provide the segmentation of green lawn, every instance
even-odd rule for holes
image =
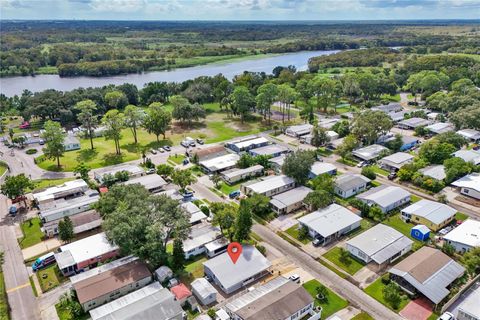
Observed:
[[[168,158],[168,160],[173,162],[178,165],[183,163],[183,161],[186,157],[183,155],[176,154],[174,155],[170,155]]]
[[[220,188],[219,190],[226,195],[228,195],[232,192],[240,189],[241,184],[245,182],[246,181],[244,181],[231,185],[228,184],[223,181],[220,184]]]
[[[2,320],[6,320],[10,319],[8,307],[8,303],[5,285],[4,280],[4,275],[2,271],[1,270],[1,265],[0,268],[0,319]]]
[[[329,156],[333,153],[332,151],[327,149],[324,147],[320,147],[317,149],[317,153],[321,155],[322,156],[328,157]]]
[[[358,162],[352,159],[344,158],[346,159],[338,159],[337,162],[353,167],[355,167],[356,166]]]
[[[468,219],[469,218],[468,215],[465,214],[461,212],[457,212],[455,215],[455,220],[459,220],[464,221]]]
[[[345,263],[340,260],[340,256],[341,248],[337,247],[334,247],[323,255],[324,257],[333,263],[337,266],[351,275],[353,275],[361,269],[365,264],[362,263],[350,256],[346,262],[347,263]]]
[[[373,187],[377,187],[382,185],[381,183],[375,180],[374,180],[370,182],[370,185]]]
[[[400,94],[391,95],[387,94],[384,94],[379,97],[383,100],[388,100],[392,102],[399,102],[401,101]]]
[[[1,161],[0,162],[0,176],[1,176],[7,171],[8,167],[8,166],[5,162]]]
[[[42,292],[46,292],[60,285],[63,281],[68,280],[62,276],[58,267],[55,263],[54,265],[48,267],[37,272],[37,278],[39,282]]]
[[[411,228],[415,226],[412,224],[406,222],[401,219],[400,214],[395,214],[395,215],[387,217],[382,223],[386,225],[390,226],[403,234],[408,237],[415,242],[419,244],[423,243],[411,237],[410,232],[411,232]]]
[[[19,244],[22,249],[29,247],[41,242],[44,234],[41,230],[41,223],[40,218],[33,218],[21,223],[21,227],[24,237],[18,240]]]
[[[69,310],[64,308],[59,303],[55,305],[55,306],[59,320],[85,320],[90,319],[90,315],[89,313],[85,313],[79,317],[74,317],[70,314]]]
[[[390,304],[385,301],[383,297],[383,288],[385,288],[385,284],[382,283],[381,278],[379,278],[366,288],[364,290],[366,293],[372,297],[392,310],[397,311],[399,311],[403,309],[410,301],[410,300],[407,295],[402,295],[402,300],[397,310],[393,309],[390,305]]]
[[[76,179],[74,178],[62,178],[58,179],[49,179],[33,180],[34,187],[32,191],[36,191],[37,190],[46,188],[54,186],[60,185],[68,181],[71,181]]]
[[[411,202],[414,203],[419,201],[423,199],[422,198],[413,194],[411,196]]]
[[[304,244],[305,244],[309,243],[312,239],[308,235],[308,237],[304,239],[300,239],[299,236],[299,228],[298,230],[299,225],[298,224],[291,227],[285,231],[286,233],[299,241]]]
[[[389,176],[387,175],[391,174],[387,171],[381,168],[378,165],[375,165],[371,166],[371,167],[375,173],[385,176]]]
[[[327,288],[328,293],[326,301],[320,301],[315,298],[317,294],[316,289],[321,283],[314,279],[303,284],[303,286],[310,294],[314,299],[315,306],[321,305],[322,309],[322,320],[327,318],[336,312],[348,306],[348,302],[329,289]]]
[[[181,280],[189,284],[190,283],[196,278],[199,278],[204,276],[204,271],[203,262],[207,261],[207,258],[201,255],[188,260],[186,263],[184,271],[184,274],[180,276]]]
[[[31,275],[33,276],[29,276],[29,281],[33,291],[35,297],[38,297],[38,294],[37,289],[34,282],[33,277],[35,276]]]
[[[340,277],[344,279],[345,279],[349,276],[343,272],[334,267],[329,263],[328,263],[321,258],[317,258],[316,260],[321,264],[336,274]]]
[[[81,150],[65,152],[64,156],[60,159],[61,169],[57,168],[55,160],[50,159],[46,159],[42,155],[36,158],[38,166],[46,170],[55,171],[73,171],[80,161],[85,163],[93,169],[137,159],[141,158],[141,147],[147,147],[148,149],[157,148],[166,145],[178,145],[185,137],[200,138],[204,139],[206,143],[212,143],[227,140],[234,138],[258,133],[267,129],[261,122],[262,118],[255,115],[249,116],[242,124],[238,117],[229,116],[223,111],[219,112],[218,104],[206,104],[207,116],[205,120],[197,123],[193,123],[191,127],[175,122],[167,133],[164,141],[160,135],[160,141],[156,142],[156,137],[142,129],[138,130],[137,134],[139,145],[135,145],[130,128],[122,130],[122,138],[120,141],[121,155],[115,155],[114,141],[107,140],[103,137],[94,138],[94,150],[90,150],[90,143],[89,139],[80,139],[81,145]],[[169,105],[164,107],[168,109]]]
[[[350,319],[353,320],[374,320],[374,318],[369,315],[369,314],[365,312],[362,312],[358,314],[352,318]]]

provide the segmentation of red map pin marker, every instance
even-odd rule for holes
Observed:
[[[227,252],[231,259],[234,264],[236,263],[242,252],[242,246],[240,243],[236,242],[233,242],[229,244],[227,248]]]

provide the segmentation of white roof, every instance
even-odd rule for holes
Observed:
[[[143,174],[145,171],[139,166],[134,164],[125,163],[106,167],[98,169],[94,171],[94,174],[102,177],[107,174],[115,175],[115,173],[123,171],[127,171],[131,175]]]
[[[88,207],[92,205],[97,202],[100,198],[98,191],[90,190],[84,194],[85,195],[65,200],[67,199],[62,198],[51,202],[46,205],[39,205],[40,211],[40,216],[46,220],[47,222],[58,219],[63,217],[63,214],[74,208]]]
[[[358,149],[353,151],[352,154],[364,160],[369,160],[374,159],[378,157],[382,151],[387,150],[389,150],[387,148],[381,145],[375,144],[369,146],[361,148]]]
[[[190,215],[189,222],[192,224],[199,221],[207,218],[207,216],[203,213],[199,207],[192,202],[184,202],[186,203],[181,203],[180,206]]]
[[[362,220],[363,219],[348,209],[337,204],[331,204],[330,206],[316,211],[302,217],[297,220],[325,238],[354,224]]]
[[[366,254],[377,263],[381,264],[390,259],[399,252],[412,245],[413,241],[396,230],[388,226],[381,224],[377,224],[377,225],[360,234],[347,242],[347,244],[357,248]]]
[[[216,289],[204,278],[196,278],[191,284],[192,290],[196,291],[194,293],[199,295],[202,298],[210,296],[212,294],[216,294],[218,293]]]
[[[480,173],[472,173],[459,179],[452,183],[454,186],[463,188],[472,189],[477,191],[480,192]]]
[[[236,165],[236,164],[240,158],[241,157],[237,154],[229,154],[203,161],[202,160],[199,164],[203,166],[211,171],[216,171],[231,167]]]
[[[108,240],[105,233],[104,232],[96,234],[60,247],[61,253],[65,252],[69,252],[69,254],[73,259],[75,263],[86,261],[90,259],[95,258],[104,254],[118,249],[118,246],[111,244]],[[62,267],[59,265],[60,269]]]
[[[227,178],[233,178],[247,174],[258,172],[263,170],[265,168],[261,165],[255,165],[250,167],[241,169],[233,169],[222,172],[222,175]]]
[[[426,126],[425,129],[429,129],[428,130],[438,134],[447,132],[452,131],[454,130],[454,126],[452,124],[448,123],[439,122]]]
[[[471,292],[460,305],[458,309],[472,317],[471,319],[480,319],[480,283],[478,282],[475,284],[473,284],[470,290],[472,290]]]
[[[414,117],[412,118],[406,119],[399,122],[400,125],[416,128],[416,127],[425,126],[431,123],[431,121],[422,118]]]
[[[130,179],[128,181],[124,182],[125,185],[136,184],[140,184],[146,188],[148,190],[159,188],[167,184],[167,182],[161,177],[157,174],[151,174],[149,175],[141,176]]]
[[[248,245],[243,245],[242,252],[236,263],[234,264],[228,254],[224,253],[213,258],[203,263],[203,265],[211,271],[224,288],[229,288],[248,279],[257,274],[268,269],[271,265],[270,261],[263,256],[255,247]]]
[[[298,135],[306,134],[310,133],[313,127],[313,125],[309,124],[303,124],[299,125],[296,125],[287,127],[286,132],[289,132],[294,133]]]
[[[475,220],[471,219],[464,220],[464,222],[444,236],[444,239],[460,243],[465,244],[471,247],[480,247],[480,221]]]
[[[201,247],[208,243],[213,241],[221,237],[221,232],[219,228],[211,225],[212,224],[204,223],[206,224],[197,225],[192,227],[189,234],[187,239],[183,241],[184,252],[187,252],[193,249]]]
[[[381,186],[371,189],[357,196],[357,198],[374,202],[375,203],[382,207],[386,207],[393,203],[400,201],[407,197],[410,197],[411,193],[400,187],[394,186],[381,185]]]
[[[422,217],[436,224],[440,224],[454,216],[456,214],[457,210],[450,207],[448,205],[433,201],[424,199],[423,199],[403,209],[402,212],[409,214],[414,214],[418,216]]]
[[[316,176],[334,171],[338,170],[337,169],[336,166],[330,163],[324,162],[320,162],[316,161],[318,162],[314,162],[311,168],[310,172],[314,174]]]
[[[235,145],[237,148],[242,149],[250,147],[252,145],[267,143],[270,141],[263,137],[255,137],[253,138],[247,139],[243,139],[238,141],[234,141],[230,142],[230,144]]]
[[[168,289],[164,288],[157,281],[104,305],[90,311],[91,320],[132,320],[136,319],[149,320],[153,320],[160,319],[164,320],[177,319],[182,319],[183,311],[178,301],[176,301],[173,295]]]
[[[258,182],[247,185],[249,189],[256,193],[262,193],[282,187],[286,185],[294,183],[295,181],[291,178],[284,175],[277,175],[279,176],[274,176],[270,177]]]
[[[427,167],[418,170],[424,175],[438,180],[442,180],[446,178],[445,167],[442,165],[432,165]]]
[[[471,162],[475,165],[476,165],[480,164],[480,153],[479,151],[471,150],[461,150],[454,152],[452,155],[454,156],[462,159],[466,162]]]
[[[287,155],[284,154],[280,155],[280,156],[269,159],[269,162],[275,163],[276,164],[281,167],[281,165],[282,167],[285,160],[286,156]]]
[[[279,153],[285,153],[290,150],[288,148],[281,145],[275,144],[272,144],[249,150],[250,153],[254,153],[258,155],[271,155],[269,156]]]
[[[351,189],[359,187],[360,187],[372,181],[368,178],[360,174],[358,174],[344,173],[336,178],[335,181],[335,186],[343,191],[347,191]]]
[[[478,131],[474,129],[465,129],[455,132],[460,135],[461,135],[466,138],[469,139],[477,140],[480,139],[480,131]]]
[[[80,140],[74,136],[72,135],[66,135],[63,143],[64,145],[73,144],[80,144]]]
[[[402,164],[411,160],[415,157],[411,155],[412,154],[402,152],[399,152],[392,154],[381,159],[380,161],[382,162],[386,161],[393,164]]]
[[[284,208],[302,201],[313,189],[303,186],[298,187],[277,195],[273,196],[270,202],[273,205],[278,208]]]
[[[329,129],[335,125],[336,123],[340,121],[340,119],[336,118],[322,118],[324,119],[320,119],[318,122],[319,127],[321,127]]]
[[[85,181],[81,179],[76,179],[78,180],[68,181],[58,186],[54,186],[40,192],[33,193],[33,198],[39,202],[42,202],[46,200],[49,200],[63,196],[67,196],[71,194],[84,191],[88,189],[88,185]]]

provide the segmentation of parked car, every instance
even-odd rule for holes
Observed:
[[[55,257],[53,252],[51,252],[47,254],[40,257],[36,259],[32,266],[32,270],[35,272],[52,264],[56,262]]]
[[[45,143],[46,142],[42,139],[39,140],[39,145],[44,145]]]
[[[312,245],[315,247],[318,247],[322,245],[322,243],[323,243],[320,239],[316,238],[312,241]]]
[[[361,168],[367,165],[368,164],[367,161],[363,161],[359,162],[356,166],[356,167]]]
[[[393,180],[397,177],[397,173],[395,172],[390,172],[389,176],[388,174],[388,178],[389,180]]]
[[[294,282],[299,283],[300,281],[300,276],[298,274],[294,274],[290,276],[289,275],[288,279]]]
[[[202,139],[198,138],[197,137],[196,141],[198,144],[203,145],[204,143],[204,141]]]
[[[194,194],[193,191],[188,190],[186,191],[182,194],[182,195],[185,201],[186,198],[187,199],[192,198]]]
[[[195,146],[195,141],[194,139],[190,137],[186,137],[181,143],[181,145],[185,147],[186,148],[190,147],[191,146]]]
[[[438,319],[439,320],[455,320],[455,316],[451,313],[450,312],[446,312],[442,314]]]
[[[237,190],[233,191],[228,195],[230,199],[233,199],[239,197],[241,193],[240,190]]]
[[[18,208],[15,206],[10,206],[9,211],[9,215],[15,217],[18,211]]]
[[[187,165],[189,163],[189,159],[187,158],[186,158],[182,161],[183,165]]]
[[[156,172],[155,168],[150,168],[146,170],[146,174],[149,175],[147,174],[152,174],[156,173]]]
[[[26,121],[22,123],[19,127],[21,129],[25,129],[30,128],[30,123]]]
[[[171,151],[171,150],[170,146],[164,146],[163,149],[168,152]]]
[[[159,146],[158,150],[160,153],[164,153],[165,152],[164,148],[160,147]]]
[[[150,153],[151,152],[153,154],[157,154],[157,151],[155,149],[151,149]]]

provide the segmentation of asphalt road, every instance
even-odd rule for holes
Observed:
[[[268,228],[258,224],[253,225],[253,231],[261,237],[264,241],[277,249],[285,255],[285,257],[304,269],[326,286],[333,290],[349,301],[351,305],[368,313],[375,319],[387,319],[391,320],[403,318],[369,296],[356,286],[346,280],[341,278],[337,275],[316,261],[310,256],[281,238]]]
[[[31,287],[29,281],[28,273],[23,261],[23,257],[15,235],[15,227],[9,218],[6,217],[7,209],[7,198],[0,194],[0,240],[1,248],[4,252],[4,263],[2,267],[4,274],[6,289],[8,297],[8,301],[11,309],[11,316],[12,320],[33,320],[40,319],[38,312],[37,303]]]

